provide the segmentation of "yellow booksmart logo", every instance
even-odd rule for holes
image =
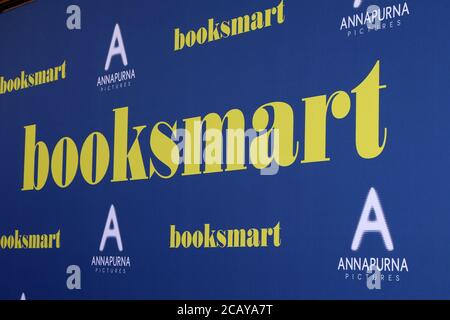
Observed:
[[[21,71],[20,75],[12,79],[6,79],[2,76],[0,76],[0,94],[11,93],[9,92],[17,91],[53,82],[58,81],[62,79],[66,79],[66,60],[60,65],[32,73],[28,73],[24,71]]]
[[[248,162],[257,169],[262,170],[274,164],[281,167],[291,166],[297,161],[302,164],[330,161],[332,156],[327,153],[327,123],[331,115],[336,119],[344,119],[349,115],[351,108],[350,94],[344,91],[338,91],[330,95],[320,95],[303,99],[305,127],[303,149],[294,137],[294,110],[288,103],[276,101],[262,105],[253,114],[250,129],[255,135],[247,141],[245,133],[247,128],[244,113],[239,109],[232,109],[222,117],[216,113],[210,113],[203,117],[199,116],[183,119],[184,129],[179,129],[179,123],[157,122],[145,138],[146,125],[134,125],[130,131],[128,106],[114,109],[114,135],[111,143],[102,132],[95,131],[87,136],[80,148],[71,137],[62,137],[56,144],[52,152],[46,142],[37,140],[37,124],[25,126],[23,185],[22,191],[40,190],[45,186],[50,173],[57,186],[64,189],[73,182],[79,169],[85,182],[91,185],[96,185],[104,179],[112,160],[112,173],[111,182],[123,182],[149,179],[155,174],[163,179],[170,179],[177,173],[180,166],[184,165],[183,176],[217,173],[246,170]],[[384,150],[387,139],[387,128],[382,129],[380,142],[380,125],[379,121],[380,97],[380,90],[387,87],[380,84],[380,62],[378,61],[364,80],[350,92],[355,95],[355,118],[354,140],[357,153],[362,159],[372,159],[378,157]],[[176,143],[181,130],[184,134],[184,144]],[[133,141],[129,139],[130,132],[134,134]],[[303,159],[297,159],[302,149]],[[245,162],[247,152],[250,160]]]

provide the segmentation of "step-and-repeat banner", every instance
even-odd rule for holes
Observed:
[[[46,1],[40,0],[0,15],[1,42],[0,57],[0,299],[295,299],[450,298],[450,169],[450,62],[448,1],[350,0],[331,1],[295,0]]]

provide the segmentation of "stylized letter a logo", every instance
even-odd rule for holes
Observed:
[[[116,55],[120,55],[122,60],[123,65],[126,66],[128,65],[127,57],[124,44],[122,37],[121,32],[119,25],[120,24],[116,24],[114,30],[108,53],[108,54],[105,66],[105,72],[109,69],[111,62],[112,57]]]
[[[111,205],[108,216],[105,226],[99,250],[103,251],[105,246],[107,238],[115,238],[119,251],[123,251],[123,249],[121,237],[115,209],[113,205]]]
[[[385,246],[388,251],[394,250],[393,243],[391,237],[380,202],[379,198],[375,189],[371,188],[367,197],[358,225],[357,229],[354,236],[351,248],[354,251],[358,250],[360,246],[363,236],[368,232],[376,232],[380,233],[383,239]],[[375,216],[375,220],[370,221],[370,214],[373,210]]]

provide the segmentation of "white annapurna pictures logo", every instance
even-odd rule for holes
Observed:
[[[130,87],[133,81],[136,77],[134,68],[130,68],[128,69],[123,69],[116,72],[106,74],[98,77],[97,80],[97,86],[101,92],[105,92]],[[107,73],[113,66],[111,65],[116,65],[120,57],[120,63],[125,67],[127,67],[129,63],[126,51],[125,44],[120,26],[120,25],[116,23],[113,33],[106,58],[104,69]]]
[[[409,272],[409,270],[406,258],[402,258],[393,256],[394,244],[391,232],[378,194],[375,188],[370,188],[352,240],[351,247],[352,256],[340,257],[338,263],[338,271],[344,272],[344,280],[350,280],[363,281],[368,284],[370,279],[379,282],[400,282],[402,272]],[[360,256],[359,252],[364,251],[364,239],[374,236],[381,238],[383,245],[378,247],[376,251],[383,251],[387,253],[380,257],[373,254],[369,257]],[[369,290],[375,288],[379,289],[378,285],[374,286],[368,286]],[[380,279],[373,278],[378,274]]]
[[[373,31],[388,30],[392,30],[401,26],[404,18],[410,15],[410,10],[407,2],[400,3],[389,5],[382,7],[376,4],[371,4],[366,7],[362,6],[363,0],[355,0],[353,4],[354,10],[358,10],[358,11],[342,18],[340,25],[340,31],[345,32],[348,37],[353,37],[365,35]]]
[[[91,265],[96,273],[109,274],[125,274],[131,267],[131,261],[129,256],[117,255],[100,255],[96,256],[92,256]],[[111,250],[116,247],[118,252],[123,252],[124,248],[116,212],[114,205],[111,205],[103,232],[98,251],[103,252],[107,249]],[[106,245],[109,244],[109,247]]]
[[[124,66],[128,66],[128,61],[122,36],[119,24],[116,24],[114,30],[109,49],[105,65],[105,71],[108,71],[110,67],[112,57],[119,55],[121,59]]]
[[[389,252],[394,250],[392,239],[387,225],[382,207],[376,191],[374,188],[371,188],[368,195],[353,239],[351,249],[356,252],[360,247],[364,235],[369,232],[378,233],[381,235],[386,248]],[[370,214],[373,210],[375,216],[375,220],[370,220]]]

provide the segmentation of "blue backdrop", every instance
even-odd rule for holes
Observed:
[[[405,3],[389,0],[363,1],[359,8],[354,8],[354,0],[328,1],[284,0],[285,22],[268,28],[174,52],[174,28],[180,28],[183,32],[205,26],[210,18],[220,21],[276,6],[280,1],[268,0],[228,1],[224,0],[170,1],[39,1],[0,15],[1,44],[0,55],[0,76],[13,80],[23,70],[30,73],[67,62],[67,76],[64,80],[0,95],[0,235],[11,235],[17,229],[23,234],[61,233],[61,249],[0,249],[0,299],[19,299],[24,292],[27,299],[214,299],[218,298],[273,299],[371,299],[450,298],[450,220],[449,181],[450,55],[448,1],[407,0],[409,14],[392,19],[393,27],[364,33],[355,35],[340,29],[343,18],[365,11],[370,3],[383,7]],[[25,125],[37,124],[37,140],[45,141],[51,151],[62,136],[70,136],[80,148],[88,133],[100,130],[112,144],[114,125],[114,108],[129,106],[130,138],[134,136],[131,126],[148,125],[142,141],[142,149],[148,150],[149,128],[158,121],[179,122],[183,119],[215,112],[222,115],[234,107],[242,110],[248,121],[259,106],[272,101],[286,101],[295,111],[295,137],[303,154],[304,128],[304,98],[342,90],[349,92],[364,79],[379,59],[381,64],[381,83],[389,86],[381,91],[380,127],[389,129],[386,147],[379,157],[369,160],[359,158],[354,145],[354,107],[346,120],[329,120],[327,130],[327,153],[332,161],[301,165],[301,155],[292,166],[281,168],[277,175],[265,176],[251,166],[245,171],[189,176],[181,176],[181,166],[174,178],[111,183],[112,165],[103,181],[95,186],[88,185],[78,173],[72,184],[66,189],[58,188],[50,177],[41,191],[21,191],[23,180]],[[277,248],[169,249],[169,226],[174,223],[180,231],[202,229],[205,222],[222,229],[274,226],[280,221],[282,245]],[[365,281],[351,278],[366,271],[337,270],[340,257],[386,257],[406,259],[409,270],[386,272],[395,278],[382,281],[380,290],[369,290]],[[395,249],[388,252],[378,232],[365,235],[360,249],[352,252],[351,244],[370,187],[377,189]],[[97,86],[98,76],[133,68],[136,74],[129,87],[103,92]],[[129,256],[132,265],[120,274],[100,273],[92,265],[92,256]],[[109,210],[112,203],[115,207],[124,249],[120,253],[113,239],[108,240],[104,252],[98,251]],[[115,24],[120,25],[129,65],[124,67],[119,56],[113,57],[110,70],[105,72],[104,68]],[[75,3],[81,10],[81,30],[71,30],[66,27],[67,7]],[[81,290],[68,290],[66,268],[75,264],[81,269]]]

